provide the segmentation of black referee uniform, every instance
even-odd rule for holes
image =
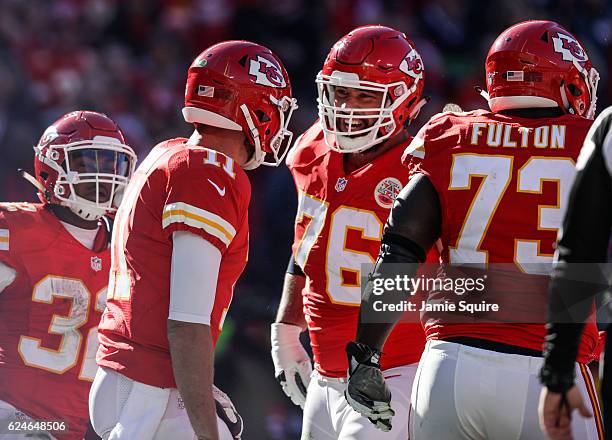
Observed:
[[[610,271],[606,264],[612,224],[612,107],[609,107],[597,118],[587,136],[577,164],[578,172],[571,194],[558,245],[554,272],[550,287],[550,299],[546,341],[544,350],[545,362],[541,372],[542,383],[554,392],[566,392],[574,383],[574,365],[585,320],[591,314],[594,298],[609,289]],[[603,313],[607,334],[602,392],[604,425],[607,439],[612,439],[612,337],[610,323],[610,298],[602,300],[607,310]]]

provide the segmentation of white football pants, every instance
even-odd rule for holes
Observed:
[[[99,367],[90,391],[89,400],[90,417],[94,430],[104,440],[192,440],[197,439],[177,389],[155,387],[138,382],[124,376],[112,370]],[[232,440],[232,435],[223,421],[217,417],[220,440]]]
[[[411,397],[410,440],[482,440],[486,439],[503,440],[543,440],[547,438],[540,428],[537,409],[541,390],[538,374],[543,362],[543,358],[501,353],[443,341],[428,341],[420,362]],[[586,419],[574,412],[572,422],[573,440],[592,440],[603,439],[600,413],[592,377],[587,366],[576,364],[576,384],[582,393],[585,403],[593,409],[594,418]]]
[[[317,372],[313,372],[308,388],[305,406],[303,415],[302,440],[370,440],[374,439],[389,440],[408,440],[408,419],[410,396],[412,385],[417,369],[417,363],[385,370],[383,373],[392,395],[391,405],[395,413],[392,422],[392,430],[386,433],[378,429],[367,419],[352,409],[343,395],[347,385],[345,379],[330,378],[323,376]]]

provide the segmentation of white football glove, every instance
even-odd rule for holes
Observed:
[[[237,411],[230,398],[223,392],[213,384],[213,396],[215,400],[216,410],[218,417],[224,421],[231,433],[234,440],[240,440],[243,429],[243,419]]]
[[[312,371],[311,361],[300,341],[300,335],[303,330],[300,326],[281,323],[273,323],[271,326],[271,352],[274,365],[276,378],[286,395],[291,399],[293,403],[303,408],[306,400],[306,394]]]

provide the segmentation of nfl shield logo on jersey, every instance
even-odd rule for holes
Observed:
[[[391,177],[387,177],[379,182],[376,187],[374,191],[374,197],[378,205],[382,207],[387,209],[391,208],[395,199],[399,193],[402,188],[402,184],[398,179]]]
[[[335,186],[335,190],[338,192],[342,192],[345,188],[348,182],[348,181],[346,178],[342,177],[340,179],[339,177]]]
[[[102,259],[98,257],[91,257],[91,268],[95,271],[97,272],[102,270]]]

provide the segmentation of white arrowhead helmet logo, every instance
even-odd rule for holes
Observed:
[[[275,61],[257,55],[257,59],[250,59],[249,74],[254,77],[255,83],[274,88],[285,88],[287,85],[280,67]]]
[[[555,52],[562,54],[563,60],[568,61],[582,63],[588,61],[588,56],[580,44],[572,37],[566,34],[558,33],[556,37],[552,37]]]
[[[413,48],[403,59],[399,66],[399,70],[412,77],[416,79],[423,79],[423,63],[420,54]]]

